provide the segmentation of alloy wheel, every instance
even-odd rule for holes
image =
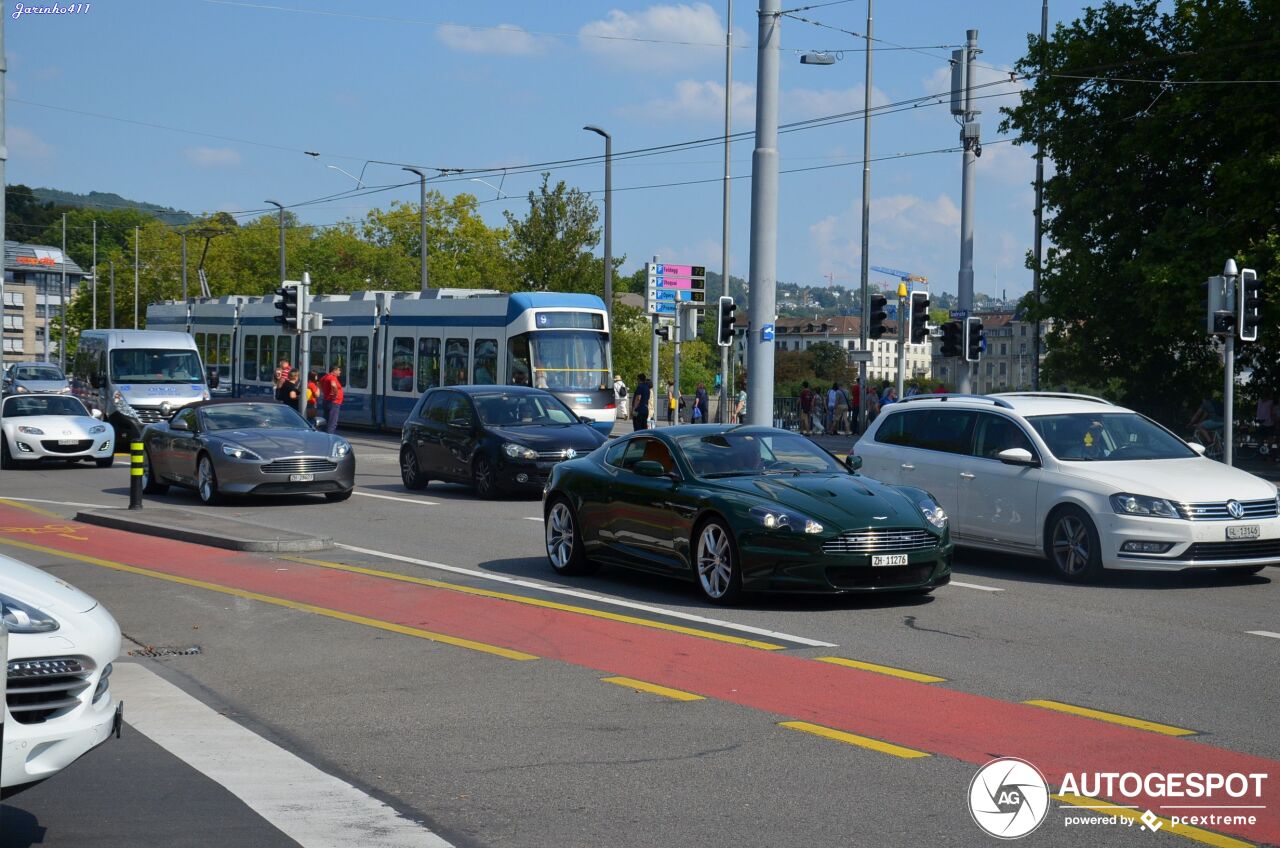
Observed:
[[[1055,527],[1052,542],[1052,547],[1055,564],[1062,573],[1069,576],[1080,576],[1089,568],[1091,557],[1090,542],[1088,528],[1078,516],[1068,514],[1060,517]]]
[[[494,497],[496,490],[493,468],[488,459],[482,456],[476,460],[474,472],[474,484],[476,492],[481,498],[490,498]]]
[[[546,548],[549,560],[555,570],[562,571],[570,567],[573,557],[575,542],[573,518],[568,506],[562,501],[554,504],[548,515],[545,528],[546,538]]]
[[[719,524],[711,523],[704,527],[699,537],[696,562],[699,581],[704,592],[710,599],[719,600],[724,598],[731,592],[733,573],[732,553],[727,533]]]
[[[218,498],[216,478],[211,460],[206,456],[200,459],[197,471],[197,482],[199,495],[205,503],[210,504],[215,503]]]

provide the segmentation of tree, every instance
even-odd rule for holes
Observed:
[[[1002,131],[1016,131],[1019,144],[1042,140],[1056,171],[1045,183],[1046,233],[1051,244],[1042,267],[1042,306],[1033,307],[1034,317],[1053,319],[1044,378],[1047,383],[1119,381],[1122,400],[1180,427],[1200,396],[1220,382],[1220,360],[1204,328],[1202,284],[1230,255],[1266,279],[1276,273],[1280,225],[1280,111],[1258,104],[1264,90],[1248,81],[1276,79],[1274,51],[1248,48],[1280,24],[1280,10],[1274,2],[1239,0],[1141,0],[1128,4],[1107,2],[1067,26],[1060,23],[1046,44],[1034,36],[1016,70],[1036,77],[1017,107],[1006,110]],[[1275,380],[1276,330],[1264,324],[1261,343],[1244,346],[1243,357],[1264,366],[1259,372]]]
[[[570,189],[560,180],[553,189],[549,187],[549,173],[543,173],[542,184],[537,192],[529,191],[530,210],[522,220],[509,211],[504,212],[511,232],[510,255],[519,271],[519,287],[533,290],[586,292],[603,295],[603,266],[591,251],[600,242],[599,211],[588,194],[576,188]]]

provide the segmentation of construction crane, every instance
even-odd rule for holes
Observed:
[[[926,283],[928,282],[926,277],[895,269],[877,266],[870,266],[870,270],[876,271],[882,273],[899,278],[902,281],[908,283],[915,282]]]

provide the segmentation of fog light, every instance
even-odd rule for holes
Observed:
[[[527,483],[529,479],[527,474],[523,473],[516,474],[516,481],[519,483]]]
[[[109,685],[109,678],[113,669],[112,664],[108,663],[104,668],[92,698],[91,701],[95,702],[108,691]]]
[[[1169,542],[1141,541],[1131,540],[1123,543],[1121,547],[1121,552],[1136,553],[1163,554],[1172,548],[1175,543]]]
[[[16,443],[20,452],[32,453],[33,449],[27,444],[24,442],[20,441]]]
[[[110,450],[112,445],[111,440],[107,440],[102,443],[98,448],[98,452],[105,452]]]

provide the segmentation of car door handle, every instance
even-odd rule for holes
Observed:
[[[964,479],[969,480],[974,479],[975,475],[971,473],[960,471],[960,477]]]
[[[900,465],[902,470],[914,470],[915,466],[909,463],[904,463]]]

